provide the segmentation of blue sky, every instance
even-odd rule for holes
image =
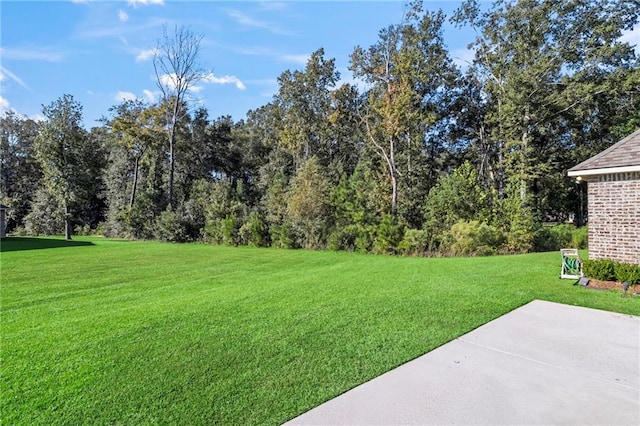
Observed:
[[[217,77],[200,84],[201,90],[192,94],[194,100],[207,107],[212,118],[229,114],[236,120],[244,118],[247,111],[267,104],[277,90],[277,77],[286,69],[303,69],[309,54],[323,46],[326,58],[334,58],[344,81],[351,81],[351,73],[347,70],[349,54],[356,45],[368,46],[375,42],[379,29],[400,21],[404,5],[403,1],[284,1],[173,1],[169,0],[99,1],[4,1],[0,3],[1,22],[0,57],[1,73],[0,110],[12,109],[34,119],[41,116],[42,107],[68,92],[84,106],[84,125],[91,128],[101,116],[108,114],[108,109],[122,100],[135,97],[150,101],[158,97],[150,51],[162,35],[162,26],[189,25],[193,32],[204,36],[201,46],[201,63]],[[474,35],[449,28],[446,42],[459,58],[464,58],[467,44]],[[426,1],[427,8],[453,12],[460,1]]]
[[[236,120],[244,118],[247,111],[267,104],[277,90],[277,77],[287,69],[303,69],[309,54],[323,46],[326,58],[334,58],[344,81],[352,81],[348,68],[348,56],[356,45],[367,47],[375,42],[379,29],[400,22],[404,1],[199,1],[155,0],[103,1],[78,0],[58,1],[19,1],[3,0],[0,4],[1,23],[0,56],[0,110],[12,109],[24,115],[35,118],[41,117],[42,107],[68,92],[84,106],[84,123],[87,128],[98,125],[97,120],[123,99],[138,98],[153,102],[158,95],[151,58],[152,49],[162,34],[163,26],[185,25],[204,37],[201,46],[201,61],[205,68],[213,73],[207,81],[199,84],[199,90],[192,93],[194,102],[205,105],[212,118],[229,114]],[[446,43],[458,63],[471,58],[466,46],[474,36],[472,32],[447,26],[445,30]],[[427,1],[424,6],[432,10],[443,9],[449,16],[459,5],[461,1]]]

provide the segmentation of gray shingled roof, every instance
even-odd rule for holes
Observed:
[[[639,129],[600,153],[569,169],[569,173],[573,172],[621,167],[640,166],[640,129]]]

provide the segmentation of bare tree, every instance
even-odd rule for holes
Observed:
[[[176,128],[181,104],[184,100],[188,90],[196,84],[204,75],[204,70],[198,61],[200,46],[203,36],[195,34],[187,27],[175,25],[173,33],[169,35],[166,24],[163,29],[163,38],[158,41],[153,61],[157,84],[163,95],[163,100],[171,106],[168,119],[170,173],[169,178],[169,203],[173,205],[174,199],[175,142]]]

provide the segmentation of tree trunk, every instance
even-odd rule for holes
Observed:
[[[174,195],[174,182],[175,160],[175,139],[177,118],[179,103],[179,99],[177,96],[174,103],[169,140],[169,160],[170,164],[169,179],[169,205],[173,207]]]
[[[389,164],[391,181],[392,189],[391,212],[394,217],[397,211],[398,195],[398,182],[396,165],[395,158],[395,143],[392,137],[390,140],[390,154],[388,164]]]
[[[66,240],[70,240],[72,239],[71,234],[71,221],[67,205],[65,201],[64,209],[65,225],[65,238]]]
[[[134,204],[137,187],[138,176],[139,164],[140,156],[136,156],[135,159],[134,172],[133,181],[133,185],[131,194],[130,199],[129,208],[132,209]]]

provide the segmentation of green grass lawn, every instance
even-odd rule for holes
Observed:
[[[640,298],[620,298],[620,293],[588,290],[559,279],[560,253],[478,258],[424,259],[363,255],[340,252],[316,252],[121,241],[96,238],[77,238],[71,246],[61,240],[9,238],[1,242],[1,417],[4,424],[279,424],[357,385],[437,347],[532,300],[539,299],[640,315]]]

